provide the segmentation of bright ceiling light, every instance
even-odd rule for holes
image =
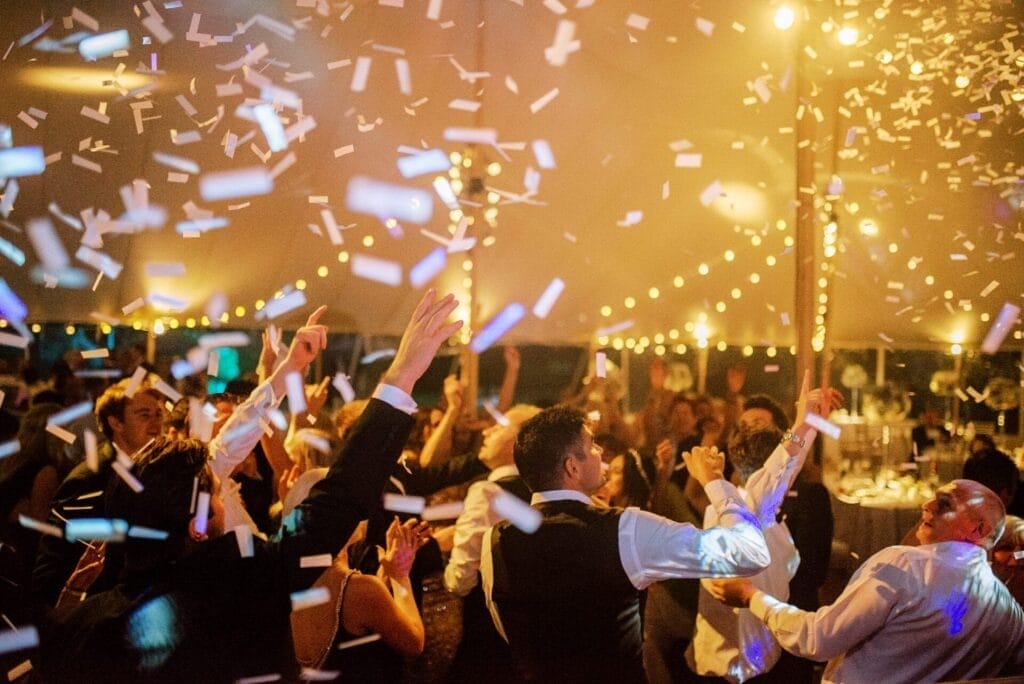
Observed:
[[[877,223],[872,219],[866,218],[859,221],[859,230],[862,235],[869,237],[877,236],[879,231]]]
[[[775,27],[781,30],[787,30],[792,27],[795,21],[795,13],[793,9],[787,5],[782,5],[776,12],[774,18]]]
[[[846,46],[853,46],[859,39],[859,31],[853,27],[847,26],[842,28],[841,28],[837,34],[837,38],[840,44]]]

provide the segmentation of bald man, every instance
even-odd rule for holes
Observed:
[[[990,569],[987,556],[1004,531],[1005,506],[996,494],[981,484],[967,480],[956,480],[940,488],[933,499],[923,504],[922,521],[916,533],[921,547],[893,546],[876,553],[864,563],[835,602],[814,612],[802,611],[758,590],[747,579],[715,582],[711,593],[732,606],[747,607],[762,620],[785,649],[801,657],[829,661],[822,682],[922,682],[970,679],[1024,673],[1024,613]]]

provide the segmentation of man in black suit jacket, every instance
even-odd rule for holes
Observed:
[[[175,443],[160,440],[140,454],[135,474],[146,488],[136,495],[119,484],[108,495],[109,512],[135,525],[165,530],[170,537],[162,542],[130,538],[126,548],[127,567],[121,583],[113,589],[93,596],[69,612],[56,614],[42,629],[42,653],[38,666],[46,681],[79,681],[88,680],[231,681],[243,677],[279,673],[286,677],[298,675],[291,644],[289,613],[299,591],[311,586],[323,568],[302,568],[302,557],[337,553],[357,525],[378,504],[381,489],[410,431],[415,404],[409,395],[441,344],[462,325],[444,322],[457,304],[450,295],[437,301],[431,290],[418,305],[390,368],[328,474],[283,523],[280,534],[268,544],[254,539],[254,555],[244,558],[237,538],[223,530],[223,508],[204,444],[191,440]],[[304,368],[326,344],[327,327],[313,324],[299,330],[285,360]],[[189,497],[194,482],[210,495],[210,518],[204,522],[191,517]]]

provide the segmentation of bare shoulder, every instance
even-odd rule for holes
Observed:
[[[384,583],[374,575],[365,575],[361,573],[353,573],[349,578],[342,607],[342,619],[344,628],[351,633],[360,633],[373,623],[371,617],[378,614],[382,607],[391,602],[391,595]]]

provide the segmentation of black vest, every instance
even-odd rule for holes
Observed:
[[[568,682],[644,682],[638,594],[622,567],[619,554],[618,526],[621,509],[602,509],[566,499],[537,505],[544,517],[541,527],[530,536],[504,522],[495,527],[491,537],[494,572],[493,597],[512,650],[513,660],[519,675],[529,680]]]
[[[491,684],[516,681],[513,671],[511,651],[496,629],[486,604],[481,581],[478,581],[465,597],[463,603],[463,634],[451,669],[448,676],[448,681],[460,684],[487,681]],[[514,474],[493,481],[500,487],[528,504],[531,496],[530,490],[518,474]]]

